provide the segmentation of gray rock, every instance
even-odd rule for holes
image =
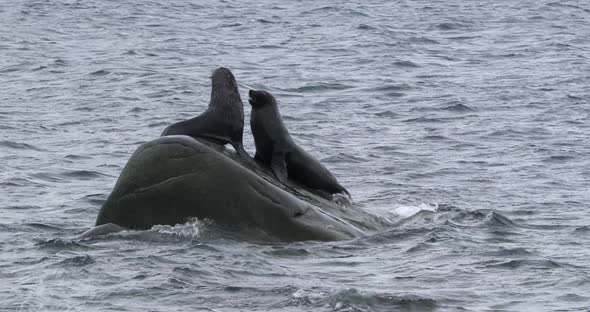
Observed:
[[[131,229],[148,229],[157,224],[173,225],[186,222],[189,218],[209,219],[217,224],[240,228],[261,230],[282,240],[290,241],[307,240],[335,240],[348,239],[364,235],[366,230],[372,229],[362,221],[373,217],[352,205],[346,207],[306,191],[296,185],[284,186],[273,179],[269,172],[253,163],[245,162],[222,146],[185,136],[165,136],[143,144],[136,150],[124,168],[112,192],[100,210],[95,226],[111,223]]]

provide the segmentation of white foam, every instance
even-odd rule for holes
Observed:
[[[394,213],[404,218],[407,218],[412,216],[420,212],[421,211],[425,211],[436,212],[438,208],[438,204],[422,203],[418,205],[401,205],[397,207],[394,209]]]
[[[193,219],[183,224],[178,224],[174,226],[166,225],[155,225],[150,229],[159,233],[172,235],[185,237],[190,238],[198,238],[200,235],[199,226],[202,225],[200,221],[196,219]]]

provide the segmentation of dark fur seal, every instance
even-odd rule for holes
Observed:
[[[249,95],[252,108],[250,124],[256,147],[255,160],[270,166],[277,179],[284,183],[290,178],[312,189],[327,192],[331,194],[343,192],[350,196],[349,192],[337,182],[336,178],[321,163],[295,144],[283,122],[277,106],[276,100],[273,95],[265,91],[250,90]]]
[[[235,78],[229,69],[222,67],[215,69],[212,75],[212,90],[209,105],[206,111],[197,117],[170,125],[163,131],[162,136],[175,135],[185,135],[203,138],[222,144],[231,144],[240,156],[247,159],[251,159],[245,151],[243,147],[243,135],[244,115],[243,104],[240,97],[237,84]]]

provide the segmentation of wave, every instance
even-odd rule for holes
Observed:
[[[67,258],[62,260],[53,266],[66,267],[79,266],[83,266],[95,263],[95,261],[91,256],[87,255],[79,255],[77,256],[69,257]]]
[[[269,251],[265,251],[262,253],[275,257],[283,258],[302,257],[306,257],[310,255],[309,251],[303,248],[298,248],[288,247],[278,246]]]
[[[322,162],[325,163],[363,163],[369,161],[365,158],[348,154],[344,153],[339,153],[336,155],[332,156],[321,159]]]
[[[89,75],[94,76],[104,76],[110,74],[110,71],[109,71],[105,69],[100,69],[102,70],[98,70],[90,73]]]
[[[80,155],[71,154],[67,154],[69,155],[64,156],[64,158],[72,160],[90,159],[92,159],[92,157]]]
[[[83,196],[81,199],[89,203],[94,205],[101,206],[106,201],[107,195],[105,194],[88,194],[90,195]]]
[[[534,254],[524,248],[509,248],[501,247],[499,250],[493,253],[494,256],[503,257],[527,256],[530,256]]]
[[[90,180],[95,179],[101,177],[108,177],[108,175],[96,171],[86,170],[66,170],[68,171],[63,171],[60,175],[65,177],[72,178],[79,180]]]
[[[360,245],[378,245],[403,242],[411,245],[407,252],[414,252],[428,248],[441,241],[449,241],[461,244],[468,242],[478,243],[496,239],[504,239],[508,236],[520,234],[527,229],[509,218],[495,211],[487,209],[467,210],[448,205],[440,204],[439,205],[423,203],[419,205],[401,205],[392,209],[393,214],[401,219],[396,222],[386,215],[380,217],[388,220],[390,225],[387,230],[357,240],[353,243]],[[511,253],[526,252],[517,250],[498,251],[503,252],[507,255]]]
[[[389,110],[385,110],[387,111],[378,112],[380,113],[375,113],[375,115],[379,117],[396,118],[400,115],[396,113]]]
[[[59,172],[42,172],[36,173],[29,175],[33,178],[38,179],[45,182],[56,183],[64,183],[71,180],[90,180],[97,179],[103,177],[112,177],[110,176],[96,171],[86,170],[63,170]]]
[[[408,122],[427,123],[439,123],[444,122],[443,119],[439,118],[427,117],[416,117],[418,118],[414,118],[403,120],[403,122]]]
[[[432,25],[431,29],[434,28],[445,31],[456,30],[460,29],[467,28],[470,26],[468,25],[463,23],[455,22],[442,22],[444,23],[440,23],[433,25]]]
[[[460,103],[455,103],[453,104],[449,103],[444,106],[424,107],[415,107],[409,110],[412,111],[428,112],[433,111],[441,111],[458,112],[456,113],[463,112],[472,111],[472,109],[468,106],[464,104]]]
[[[307,307],[328,307],[332,310],[339,311],[431,311],[436,309],[439,305],[435,299],[422,297],[417,295],[400,295],[388,293],[382,293],[366,291],[361,291],[355,288],[346,289],[333,292],[314,288],[310,289],[299,289],[291,294],[290,298],[273,306],[272,308]]]
[[[305,93],[309,93],[326,91],[333,90],[345,90],[353,87],[348,85],[337,83],[317,83],[315,84],[305,85],[305,86],[294,88],[285,89],[284,92]]]
[[[491,263],[485,265],[486,268],[496,268],[515,269],[523,267],[530,267],[538,269],[548,269],[559,268],[565,266],[569,266],[571,265],[561,263],[551,260],[526,259],[515,259],[517,260],[501,261],[502,262],[494,261],[490,261]]]
[[[5,147],[15,149],[25,150],[44,151],[46,151],[33,145],[26,143],[22,143],[5,140],[1,140],[3,141],[0,141],[0,147]]]
[[[49,239],[36,239],[35,247],[36,246],[41,249],[48,249],[54,251],[61,251],[65,250],[72,251],[79,251],[91,249],[91,247],[83,244],[72,239],[60,238],[51,238]]]
[[[402,67],[407,67],[416,68],[421,67],[421,66],[411,61],[397,61],[393,63],[395,66]]]
[[[362,292],[355,289],[351,289],[347,290],[341,291],[329,297],[328,301],[328,305],[337,309],[356,308],[368,311],[395,308],[399,308],[404,310],[421,311],[429,311],[437,308],[437,304],[436,300],[413,295],[407,295],[401,296],[385,293]]]

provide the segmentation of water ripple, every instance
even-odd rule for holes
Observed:
[[[409,1],[345,2],[255,2],[61,1],[17,1],[4,1],[0,9],[0,51],[0,211],[0,277],[6,287],[0,291],[0,306],[8,310],[55,311],[73,310],[104,311],[189,310],[195,306],[208,311],[334,311],[587,310],[590,300],[583,290],[588,288],[589,179],[588,58],[588,4],[583,0],[522,2]],[[246,100],[249,87],[274,91],[289,132],[303,146],[310,147],[355,196],[355,204],[375,214],[371,219],[350,221],[372,229],[367,236],[344,242],[278,242],[253,229],[237,232],[204,219],[175,226],[158,226],[146,231],[127,230],[80,241],[79,234],[93,227],[100,206],[114,187],[123,166],[138,145],[157,137],[170,122],[188,118],[208,108],[211,71],[219,65],[230,68],[238,80],[245,111],[244,142],[247,152],[255,152],[249,121],[250,107]]]
[[[0,147],[5,147],[13,149],[22,150],[24,150],[44,151],[44,150],[34,146],[30,144],[3,140],[4,141],[0,141]]]

